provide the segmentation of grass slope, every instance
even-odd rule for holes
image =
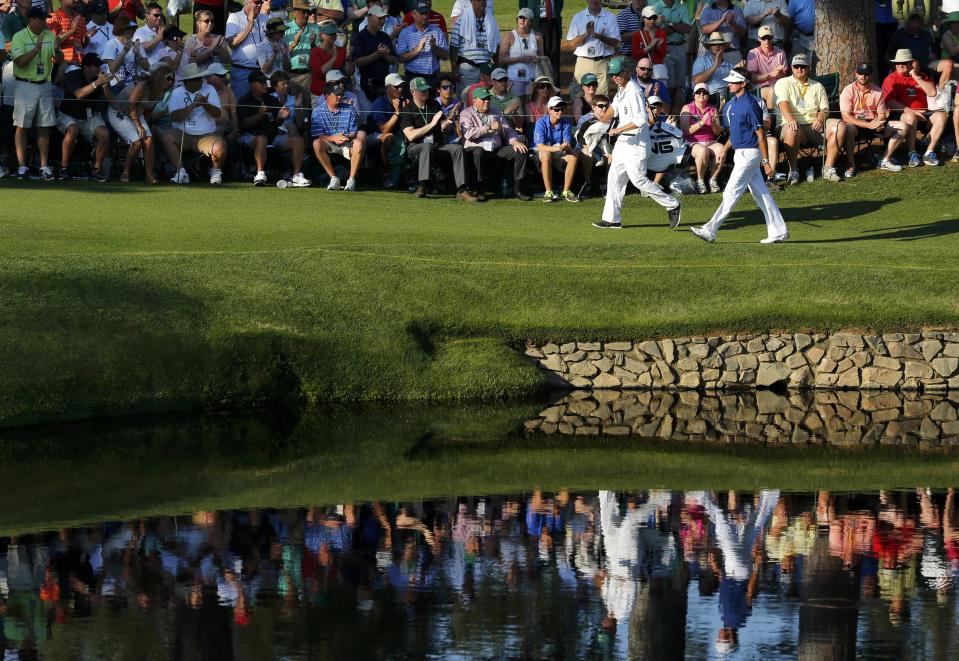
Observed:
[[[635,195],[627,198],[623,231],[599,231],[588,224],[600,216],[602,200],[550,205],[501,201],[472,206],[445,199],[418,200],[406,193],[260,189],[244,185],[182,188],[0,182],[4,210],[0,240],[0,424],[6,426],[129,413],[242,406],[280,401],[500,397],[528,394],[540,385],[540,376],[509,347],[528,338],[547,340],[630,338],[726,330],[869,328],[883,330],[957,324],[955,167],[885,176],[866,174],[849,183],[803,185],[776,195],[792,232],[789,244],[761,246],[762,220],[751,201],[741,203],[714,246],[701,243],[686,230],[669,232],[663,210]],[[687,198],[683,223],[703,223],[720,201],[716,195]]]

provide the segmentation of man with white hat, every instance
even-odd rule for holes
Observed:
[[[545,192],[543,201],[549,203],[561,199],[570,202],[579,202],[579,198],[571,191],[580,155],[573,145],[572,125],[569,119],[562,116],[567,104],[560,96],[552,96],[547,103],[547,114],[536,121],[533,136],[533,148],[538,157]],[[552,181],[554,168],[564,173],[564,185],[561,196],[554,195]],[[585,161],[589,157],[581,156]]]
[[[729,43],[725,36],[720,31],[714,31],[706,42],[709,51],[697,57],[692,66],[692,79],[693,85],[700,83],[707,83],[711,95],[721,92],[725,87],[724,79],[731,72],[732,66],[727,60],[725,56]]]
[[[621,58],[614,58],[609,65],[609,73],[618,90],[611,104],[598,120],[608,125],[617,119],[617,125],[609,131],[610,138],[616,138],[608,175],[606,200],[601,221],[592,223],[595,227],[606,229],[616,229],[621,227],[622,202],[626,192],[627,184],[631,182],[634,186],[657,203],[667,209],[670,228],[676,228],[681,220],[681,203],[646,176],[646,164],[649,141],[649,118],[646,101],[638,85],[631,77],[628,70]]]
[[[917,168],[924,162],[928,165],[935,166],[939,165],[936,148],[947,124],[947,113],[942,110],[929,110],[929,98],[937,95],[936,85],[927,74],[923,73],[909,49],[899,49],[891,61],[894,69],[884,80],[882,87],[886,102],[892,117],[899,119],[907,125],[927,121],[931,123],[927,152],[921,160],[915,149],[915,129],[907,137],[909,155],[908,166]]]
[[[210,183],[214,185],[222,184],[222,171],[227,154],[227,144],[216,131],[216,120],[221,114],[220,100],[216,89],[204,80],[207,75],[206,70],[191,62],[184,69],[182,78],[183,84],[172,91],[168,104],[171,119],[175,128],[180,132],[179,157],[181,161],[183,152],[197,152],[211,157]],[[173,166],[178,170],[171,181],[178,184],[189,183],[189,177],[181,162],[176,162]]]
[[[726,78],[731,97],[723,107],[721,114],[723,123],[729,130],[731,146],[735,149],[733,170],[725,188],[721,204],[709,222],[701,227],[692,227],[691,231],[698,237],[709,243],[715,242],[716,233],[726,218],[733,209],[744,191],[748,188],[765,219],[767,228],[767,237],[760,242],[766,244],[785,241],[788,237],[788,231],[781,213],[766,185],[763,174],[772,176],[774,169],[769,160],[761,108],[757,99],[745,92],[749,80],[737,71],[732,71]]]

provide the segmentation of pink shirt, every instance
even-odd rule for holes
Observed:
[[[840,93],[839,106],[841,112],[852,114],[857,118],[868,121],[876,119],[879,113],[887,113],[885,102],[882,89],[871,82],[865,91],[860,90],[855,82],[845,87]]]
[[[787,65],[785,52],[781,49],[775,46],[772,54],[768,55],[763,52],[761,47],[757,47],[749,51],[747,58],[747,69],[750,73],[763,75],[767,75],[771,73],[780,65],[786,67],[787,76],[790,68]],[[761,82],[757,82],[755,86],[760,88],[773,86],[778,78],[770,78]]]
[[[716,141],[716,136],[711,128],[713,119],[717,117],[717,109],[709,104],[701,113],[694,101],[683,107],[683,111],[692,116],[690,124],[706,120],[704,125],[694,133],[686,133],[686,139],[691,142],[698,143],[707,143]]]

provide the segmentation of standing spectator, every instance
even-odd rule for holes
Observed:
[[[919,70],[931,77],[938,73],[938,88],[944,87],[951,79],[953,68],[953,62],[951,58],[936,59],[933,52],[934,40],[932,33],[923,26],[923,14],[914,11],[908,17],[906,26],[894,32],[890,40],[888,55],[906,49],[910,51],[914,60],[918,62]]]
[[[764,27],[769,28],[776,43],[784,43],[786,32],[792,23],[787,0],[747,0],[743,9],[743,13],[749,29],[750,48],[755,47],[762,37],[760,29]]]
[[[576,56],[574,79],[579,80],[585,73],[593,73],[597,77],[599,93],[604,94],[608,91],[608,70],[610,58],[617,53],[620,43],[620,34],[615,16],[601,7],[601,0],[587,0],[587,8],[575,14],[571,22],[566,38],[570,43]]]
[[[150,124],[154,109],[166,96],[168,90],[173,86],[175,78],[172,68],[164,64],[160,64],[151,71],[149,77],[134,84],[126,86],[118,93],[114,95],[108,114],[108,119],[112,128],[128,146],[120,179],[120,183],[129,183],[133,164],[142,151],[145,170],[145,183],[150,184],[157,184],[154,168],[154,142]]]
[[[426,15],[428,24],[436,27],[442,32],[444,36],[448,36],[449,32],[444,15],[432,10],[432,0],[420,0],[414,3],[413,11],[409,11],[404,15],[403,24],[404,28],[415,24],[415,17],[414,13],[417,6],[421,7],[425,5]]]
[[[551,71],[547,74],[554,83],[558,82],[560,69],[560,50],[562,34],[562,18],[563,0],[519,0],[519,9],[529,9],[533,15],[532,22],[532,29],[542,36],[543,52],[550,64]]]
[[[91,0],[88,6],[89,21],[86,26],[87,34],[87,43],[84,49],[84,53],[92,52],[102,57],[103,47],[109,40],[113,38],[112,28],[112,24],[108,22],[108,12],[105,0]]]
[[[789,0],[788,6],[792,22],[790,55],[794,55],[802,53],[811,55],[813,42],[815,23],[815,0]]]
[[[256,166],[256,173],[253,180],[254,186],[265,186],[268,181],[266,170],[268,146],[290,153],[294,173],[290,183],[295,187],[308,187],[312,183],[302,175],[302,164],[304,156],[304,142],[300,136],[290,134],[285,124],[292,115],[291,110],[272,94],[268,93],[267,78],[262,72],[254,71],[249,74],[250,92],[238,101],[237,108],[238,121],[241,134],[239,140],[241,144],[252,149]]]
[[[64,63],[68,68],[79,67],[83,51],[87,41],[86,24],[82,16],[76,7],[76,0],[60,0],[60,7],[47,21],[47,29],[54,33],[59,40],[59,46],[64,56]]]
[[[547,102],[549,115],[538,120],[535,126],[533,136],[533,148],[538,158],[545,191],[543,201],[548,203],[562,199],[568,202],[579,202],[579,198],[572,192],[572,188],[579,160],[574,145],[571,121],[562,115],[567,105],[560,96],[554,96]],[[564,185],[561,196],[554,195],[552,181],[554,168],[564,173]]]
[[[727,60],[732,67],[742,60],[742,45],[748,33],[745,18],[741,9],[733,4],[728,0],[717,0],[702,10],[699,21],[701,33],[712,35],[718,30],[731,46],[731,50],[726,56]]]
[[[654,6],[647,6],[642,10],[643,26],[633,34],[632,41],[631,54],[634,60],[638,60],[642,58],[649,58],[653,64],[664,64],[667,52],[666,37],[666,32],[656,25],[659,17]]]
[[[154,56],[155,52],[162,43],[163,39],[164,15],[161,6],[156,2],[151,2],[146,5],[145,23],[134,32],[133,39],[140,42],[144,54],[152,65],[155,61]]]
[[[517,27],[505,35],[501,42],[499,50],[499,60],[500,65],[506,66],[513,93],[521,97],[528,95],[530,91],[530,83],[536,75],[540,60],[544,55],[543,36],[532,30],[532,11],[526,7],[519,11],[516,19]]]
[[[417,197],[426,197],[429,183],[432,176],[432,166],[440,159],[451,162],[455,183],[457,187],[456,199],[461,201],[476,202],[477,198],[468,191],[466,179],[465,153],[462,144],[446,142],[446,136],[454,130],[451,120],[445,118],[444,113],[439,109],[433,114],[428,102],[428,96],[431,88],[424,78],[417,77],[410,80],[410,89],[412,100],[407,106],[401,120],[402,131],[407,142],[407,152],[418,159],[418,183],[415,193]],[[477,90],[478,95],[483,90]]]
[[[365,28],[355,33],[352,40],[352,55],[354,64],[359,70],[361,88],[369,99],[376,99],[382,92],[384,79],[391,73],[391,67],[398,62],[394,50],[393,41],[383,28],[387,13],[382,7],[373,4],[368,11]]]
[[[789,71],[785,52],[780,48],[774,45],[774,31],[767,25],[763,25],[758,30],[760,45],[748,52],[745,66],[751,75],[755,87],[759,89],[762,96],[768,107],[773,105],[772,91],[777,80],[788,75]]]
[[[332,165],[331,153],[344,157],[350,164],[349,177],[343,190],[350,192],[356,191],[356,175],[362,163],[365,150],[365,141],[357,137],[358,129],[358,113],[355,104],[344,103],[345,84],[341,81],[328,83],[323,91],[324,97],[314,108],[311,118],[311,135],[313,139],[314,154],[330,179],[327,190],[339,190],[342,185]]]
[[[709,91],[706,83],[699,83],[694,88],[692,102],[683,107],[680,117],[680,126],[688,143],[692,145],[691,155],[695,162],[697,191],[702,194],[709,192],[714,193],[721,192],[718,176],[723,164],[723,145],[717,141],[722,129],[718,111],[715,106],[709,104]],[[707,190],[706,177],[711,160],[714,164],[709,179],[709,187]]]
[[[631,53],[632,43],[635,33],[642,29],[643,25],[643,19],[642,12],[647,6],[647,0],[633,0],[629,4],[619,11],[616,17],[621,39],[620,49],[620,53],[625,56],[629,56]]]
[[[194,63],[189,63],[183,73],[183,85],[176,88],[170,98],[170,117],[173,121],[173,127],[178,131],[171,133],[169,139],[177,144],[179,156],[173,164],[177,172],[171,181],[176,184],[184,184],[190,181],[180,159],[184,153],[197,153],[209,156],[214,165],[210,170],[210,184],[215,186],[223,183],[223,167],[226,160],[227,147],[223,137],[216,132],[216,120],[221,116],[220,97],[215,88],[204,80],[206,72]]]
[[[164,62],[170,65],[176,73],[179,81],[189,58],[185,56],[185,50],[182,38],[186,36],[178,27],[172,25],[162,29],[161,35],[164,41],[153,52],[152,59],[148,59],[151,68],[160,62]]]
[[[878,72],[879,79],[884,79],[889,71],[887,56],[889,52],[889,45],[892,34],[898,29],[899,24],[892,10],[892,0],[875,0],[875,23],[876,49],[879,63]]]
[[[346,46],[336,46],[338,27],[331,21],[324,21],[319,26],[319,35],[318,42],[310,49],[309,66],[311,73],[311,79],[310,90],[311,94],[317,97],[325,96],[326,76],[331,70],[343,71],[347,69]]]
[[[688,54],[687,44],[692,28],[687,9],[687,5],[695,5],[696,0],[685,0],[681,2],[674,0],[659,0],[654,5],[666,32],[667,50],[665,61],[668,73],[669,95],[678,102],[681,97],[680,92],[686,83],[688,67]]]
[[[345,16],[344,5],[338,0],[313,0],[312,3],[317,23],[321,23],[326,21],[330,21],[337,25],[341,24]]]
[[[121,14],[115,21],[113,25],[113,38],[105,44],[101,58],[107,66],[112,77],[111,82],[111,89],[114,94],[118,94],[124,88],[134,83],[140,71],[149,70],[149,62],[143,54],[140,44],[131,38],[137,24]]]
[[[597,93],[598,82],[596,76],[591,73],[587,73],[579,81],[583,93],[583,97],[578,97],[573,100],[571,110],[573,115],[574,121],[578,123],[583,116],[590,113]]]
[[[497,68],[492,75],[492,85],[489,90],[491,94],[489,107],[505,116],[514,129],[523,127],[523,107],[522,100],[511,91],[508,73],[503,68]]]
[[[845,139],[845,126],[839,119],[830,119],[828,97],[823,84],[809,78],[809,57],[802,53],[793,56],[791,64],[793,75],[779,79],[774,86],[774,98],[782,119],[781,138],[786,150],[789,165],[788,184],[795,185],[799,182],[798,163],[798,149],[805,144],[820,146],[825,142],[826,154],[822,178],[831,181],[840,181],[834,165]]]
[[[290,61],[291,85],[295,93],[309,93],[312,80],[312,74],[309,62],[311,49],[319,40],[319,28],[315,22],[310,20],[311,7],[308,0],[292,0],[292,19],[288,22],[284,38],[288,46]]]
[[[15,146],[18,162],[18,177],[25,180],[29,171],[27,164],[27,136],[30,128],[36,128],[37,144],[40,160],[40,177],[44,180],[52,180],[54,176],[52,169],[48,164],[49,144],[49,128],[56,125],[56,115],[54,106],[51,74],[54,64],[62,62],[63,53],[55,48],[55,34],[45,29],[47,14],[45,10],[32,7],[27,13],[27,26],[12,36],[10,54],[13,61],[13,72],[15,77],[13,122],[15,127]]]
[[[103,170],[103,163],[109,149],[109,133],[103,118],[103,113],[105,101],[104,88],[108,86],[109,76],[100,70],[102,60],[94,53],[87,53],[82,58],[81,67],[65,74],[63,81],[64,96],[57,114],[57,126],[63,136],[62,147],[60,179],[70,179],[70,161],[78,138],[82,136],[87,141],[94,145],[94,163],[91,176],[96,181],[105,182],[107,179]]]
[[[470,0],[470,9],[462,13],[455,22],[450,35],[449,44],[450,59],[454,74],[458,76],[461,87],[467,87],[479,81],[479,69],[483,64],[492,63],[498,52],[500,37],[498,24],[492,14],[487,12],[487,0]]]
[[[194,1],[192,6],[194,21],[193,27],[194,33],[198,33],[200,30],[199,22],[201,14],[208,15],[211,20],[208,30],[217,35],[224,35],[227,28],[228,17],[224,9],[224,4],[230,0],[205,0],[202,2]]]
[[[383,0],[368,0],[367,5],[369,9],[367,16],[374,6],[384,10],[383,23],[381,29],[394,42],[398,37],[401,30],[406,26],[401,19],[389,13],[384,5]],[[357,31],[363,31],[367,26],[368,20],[365,18],[360,24]],[[396,66],[391,67],[391,73],[396,73]]]
[[[256,59],[262,73],[268,77],[278,71],[288,71],[290,67],[289,49],[284,39],[286,25],[282,18],[272,18],[267,21],[265,31],[266,39],[256,45]]]
[[[413,12],[413,24],[403,29],[397,39],[396,52],[400,61],[404,63],[405,77],[408,82],[417,77],[423,78],[431,89],[435,88],[441,60],[449,59],[448,43],[444,32],[438,27],[429,23],[428,18],[431,10],[428,3],[419,1]]]
[[[477,199],[484,202],[486,198],[486,186],[489,172],[500,163],[512,163],[513,177],[513,195],[521,200],[527,201],[531,199],[524,189],[528,162],[528,149],[502,114],[490,108],[491,93],[487,90],[478,90],[473,94],[474,104],[461,113],[460,120],[465,151],[472,160],[477,179]]]
[[[207,10],[201,10],[195,13],[195,33],[187,38],[184,44],[185,63],[195,63],[201,66],[206,66],[214,62],[224,65],[229,64],[232,59],[226,39],[222,34],[213,31],[215,22],[213,14]]]
[[[265,27],[269,17],[261,12],[264,0],[246,0],[242,10],[230,14],[226,24],[225,41],[231,53],[232,88],[238,98],[245,96],[249,90],[248,77],[250,71],[259,69],[256,57],[257,45],[265,40]]]
[[[636,81],[647,100],[654,95],[661,99],[667,107],[671,106],[672,100],[668,92],[668,85],[666,81],[654,79],[653,74],[654,68],[653,64],[649,58],[642,58],[637,61],[636,68]]]
[[[891,61],[895,69],[885,78],[882,87],[887,106],[893,116],[908,125],[928,121],[931,125],[927,150],[921,160],[915,149],[915,130],[906,137],[909,154],[908,166],[919,167],[924,160],[927,165],[935,166],[940,164],[935,150],[947,124],[947,114],[943,111],[930,111],[928,107],[928,97],[936,95],[936,87],[928,75],[920,70],[918,62],[908,49],[899,50]]]
[[[848,165],[845,175],[847,179],[855,175],[854,153],[857,138],[865,139],[871,144],[875,137],[880,136],[888,142],[884,156],[880,163],[881,169],[893,172],[900,172],[902,167],[894,162],[893,155],[910,131],[915,134],[915,124],[908,126],[901,122],[890,121],[882,89],[871,82],[872,68],[868,63],[862,63],[856,68],[855,80],[840,92],[839,105],[842,119],[846,126],[846,153]]]
[[[724,80],[732,69],[732,66],[724,54],[730,44],[721,32],[717,31],[712,33],[706,43],[709,51],[697,57],[692,66],[692,81],[694,85],[701,83],[707,84],[711,95],[718,96],[726,86]]]

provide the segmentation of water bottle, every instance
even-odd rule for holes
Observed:
[[[285,189],[290,186],[290,182],[283,178],[280,178],[276,183],[276,187],[280,189]]]
[[[806,173],[806,182],[811,184],[814,180],[814,169],[813,167],[809,167]]]

